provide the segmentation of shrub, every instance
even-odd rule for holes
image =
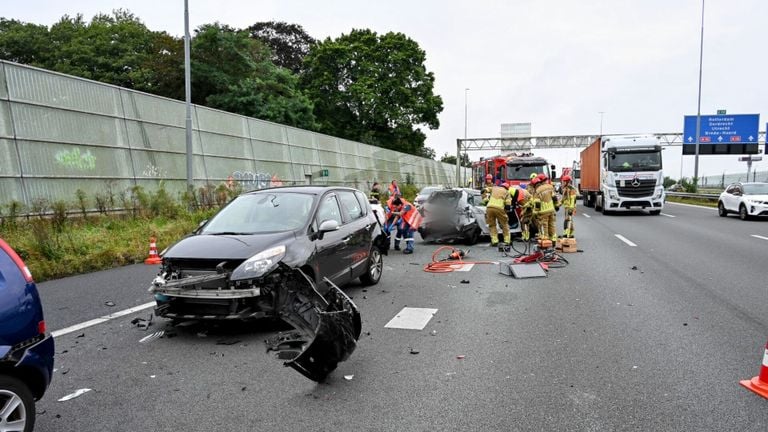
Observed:
[[[83,217],[85,218],[87,214],[87,202],[86,193],[81,189],[77,189],[75,193],[78,201],[78,207],[81,212]]]
[[[53,203],[52,208],[52,217],[51,221],[56,232],[61,233],[66,225],[68,218],[67,216],[68,206],[66,202],[62,200],[58,200]]]

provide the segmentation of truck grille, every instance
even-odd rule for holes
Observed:
[[[620,186],[620,181],[616,181],[617,190],[620,197],[632,198],[643,197],[653,195],[656,184],[656,179],[649,179],[647,180],[636,180],[640,183],[636,186],[633,185],[633,180],[629,180],[625,181],[625,186]]]

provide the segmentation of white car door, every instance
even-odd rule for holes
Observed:
[[[725,208],[729,211],[736,211],[738,207],[738,197],[733,194],[736,189],[736,185],[730,185],[726,190],[723,196],[722,200]]]

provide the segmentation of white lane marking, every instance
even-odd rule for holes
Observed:
[[[587,214],[582,213],[583,216],[587,218],[591,218],[591,216]]]
[[[659,213],[663,216],[669,217],[671,218],[675,218],[676,216],[664,213]]]
[[[757,235],[750,235],[753,237],[765,240],[768,240],[768,237]]]
[[[637,245],[623,236],[619,234],[615,234],[616,237],[628,245],[632,247],[636,247]]]
[[[385,325],[386,328],[413,329],[418,330],[422,330],[427,324],[438,310],[439,309],[423,308],[418,308],[404,307],[400,312]]]
[[[51,333],[54,338],[78,331],[117,318],[155,306],[157,303],[153,301],[137,306],[110,314],[62,329],[54,331]]]

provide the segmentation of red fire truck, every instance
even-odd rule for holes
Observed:
[[[532,174],[545,173],[550,179],[555,171],[555,166],[548,164],[547,160],[541,157],[534,156],[530,153],[510,153],[508,154],[495,156],[486,158],[482,158],[478,161],[472,164],[472,176],[475,187],[481,188],[485,181],[485,175],[490,174],[494,177],[494,181],[499,183],[503,182],[507,182],[513,185],[517,185],[528,182]]]

